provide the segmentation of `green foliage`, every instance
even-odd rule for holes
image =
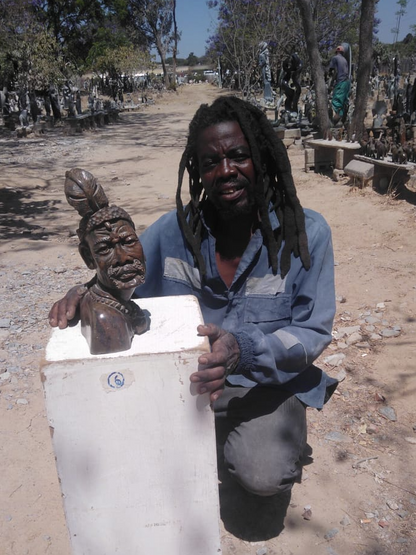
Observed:
[[[52,82],[56,82],[64,78],[64,71],[68,72],[69,67],[65,65],[61,55],[58,43],[50,32],[42,25],[37,20],[29,4],[23,0],[18,1],[6,0],[1,0],[0,9],[1,18],[0,29],[0,79],[2,86],[12,86],[32,90],[46,88]]]
[[[108,51],[115,50],[122,47],[128,47],[131,43],[125,34],[117,29],[106,27],[100,27],[97,32],[93,43],[86,58],[86,69],[90,70],[91,68],[93,71],[97,63],[98,58],[105,56]]]
[[[167,54],[171,51],[176,58],[176,46],[180,33],[176,30],[175,23],[176,0],[130,0],[126,3],[128,15],[127,20],[129,26],[135,30],[138,35],[145,38],[149,47],[153,46],[156,48],[161,60],[164,75],[165,85],[169,87],[169,80],[166,65]]]
[[[416,47],[416,25],[409,26],[412,32],[407,34],[405,38],[401,41],[397,40],[400,30],[400,26],[402,19],[406,14],[406,10],[408,5],[408,0],[396,0],[397,10],[395,13],[396,18],[395,22],[395,26],[391,31],[393,35],[393,44],[385,44],[377,42],[375,46],[375,50],[380,59],[383,64],[389,64],[393,58],[397,56],[400,58],[413,58]]]
[[[176,58],[176,62],[178,66],[188,65],[187,64],[187,59],[181,58]],[[173,63],[173,57],[171,56],[166,58],[166,62],[168,65],[172,65]]]
[[[198,57],[192,52],[191,52],[185,62],[187,66],[194,66],[198,64]]]
[[[108,73],[110,77],[115,78],[125,75],[132,75],[150,68],[152,64],[149,53],[138,49],[131,45],[121,46],[114,48],[109,47],[101,50],[99,54],[92,58],[90,64],[90,69],[99,74],[103,74]]]
[[[386,44],[378,42],[375,45],[375,52],[379,55],[382,62],[384,64],[391,62],[392,58],[396,56],[402,59],[407,58],[413,58],[416,50],[416,26],[413,26],[412,30],[414,34],[409,33],[404,39],[393,44]]]
[[[125,73],[131,74],[144,68],[145,64],[151,64],[149,52],[143,45],[149,45],[145,32],[125,23],[131,16],[131,8],[135,5],[151,5],[151,14],[154,14],[154,7],[162,3],[167,4],[168,0],[157,0],[153,2],[122,0],[0,0],[0,86],[14,86],[18,84],[32,88],[39,88],[71,77],[76,70],[79,74],[86,70],[108,71],[114,74]],[[146,25],[151,23],[141,20],[141,24]]]

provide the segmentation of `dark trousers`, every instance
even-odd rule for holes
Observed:
[[[299,481],[301,474],[301,459],[306,447],[307,428],[305,406],[293,395],[275,388],[257,386],[252,388],[234,387],[226,386],[223,393],[214,405],[218,451],[227,470],[240,485],[248,491],[259,496],[269,496],[291,490],[294,481]]]

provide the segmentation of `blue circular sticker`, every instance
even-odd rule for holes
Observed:
[[[119,372],[112,372],[108,377],[107,381],[109,386],[116,389],[123,387],[125,380],[124,375]]]

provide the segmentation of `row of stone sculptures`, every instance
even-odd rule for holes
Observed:
[[[400,136],[400,133],[392,133],[388,135],[385,131],[381,131],[379,137],[375,138],[371,130],[369,136],[360,140],[360,144],[364,155],[370,158],[380,160],[387,160],[388,156],[391,155],[391,162],[399,164],[404,164],[408,162],[416,163],[416,143],[415,139],[407,139],[405,130]]]

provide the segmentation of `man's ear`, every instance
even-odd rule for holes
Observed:
[[[78,247],[79,251],[80,254],[87,267],[92,270],[96,268],[96,263],[92,255],[89,246],[84,243],[80,243]]]

